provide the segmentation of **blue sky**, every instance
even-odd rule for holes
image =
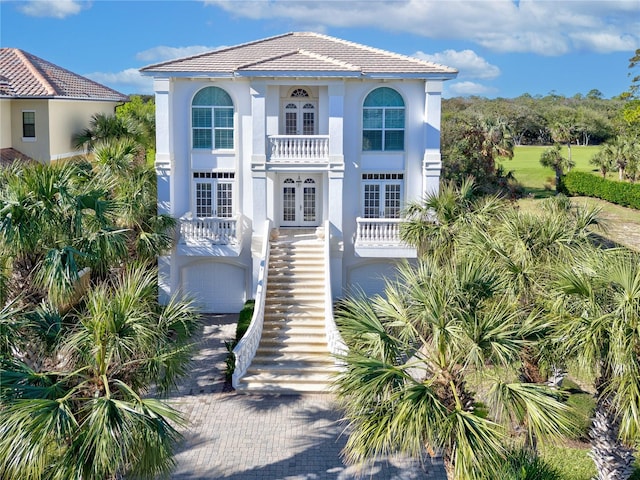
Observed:
[[[628,60],[640,45],[640,0],[365,0],[304,0],[109,1],[47,0],[25,1],[0,0],[0,46],[19,48],[127,94],[152,92],[151,80],[138,75],[137,69],[150,64],[293,31],[315,31],[375,47],[435,61],[460,69],[458,80],[446,82],[445,97],[477,95],[489,97],[514,97],[524,93],[543,95],[553,92],[568,96],[598,88],[606,98],[618,95],[629,87]]]

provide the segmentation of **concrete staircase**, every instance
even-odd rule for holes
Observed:
[[[325,331],[325,261],[323,251],[323,240],[319,238],[315,229],[280,229],[278,238],[271,243],[263,333],[255,356],[245,376],[240,380],[237,390],[247,392],[329,392],[332,374],[336,370],[334,361],[329,352]]]

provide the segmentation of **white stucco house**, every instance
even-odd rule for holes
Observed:
[[[160,259],[161,298],[182,290],[197,298],[205,312],[238,312],[245,300],[254,297],[258,287],[263,247],[272,229],[312,229],[323,226],[330,245],[324,261],[330,268],[331,297],[338,298],[354,287],[369,293],[380,291],[384,274],[391,274],[398,260],[415,257],[416,251],[401,243],[397,234],[403,205],[438,189],[441,166],[440,147],[441,98],[443,82],[457,77],[456,69],[315,33],[293,32],[190,57],[147,66],[140,72],[154,78],[157,115],[157,173],[159,210],[180,219],[179,238],[170,254]]]

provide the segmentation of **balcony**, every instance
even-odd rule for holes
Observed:
[[[293,163],[298,164],[306,164],[315,165],[328,163],[329,159],[329,135],[274,135],[268,137],[269,145],[269,156],[268,160],[270,163],[285,164]]]
[[[363,218],[359,217],[355,219],[357,223],[356,234],[354,244],[356,256],[365,257],[408,258],[416,258],[417,254],[416,249],[403,242],[400,237],[400,226],[403,220],[399,219],[375,218]]]
[[[178,253],[184,255],[190,255],[194,256],[203,255],[238,256],[241,250],[242,224],[237,218],[218,218],[214,217],[200,218],[193,218],[189,212],[179,219],[180,233],[178,244]]]

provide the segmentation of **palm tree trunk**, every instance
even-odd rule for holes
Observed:
[[[592,449],[589,455],[595,463],[597,471],[596,480],[627,480],[631,475],[633,471],[632,463],[634,459],[633,450],[621,443],[617,437],[619,425],[612,411],[612,406],[609,399],[601,397],[597,404],[592,425],[589,434],[591,441]]]

